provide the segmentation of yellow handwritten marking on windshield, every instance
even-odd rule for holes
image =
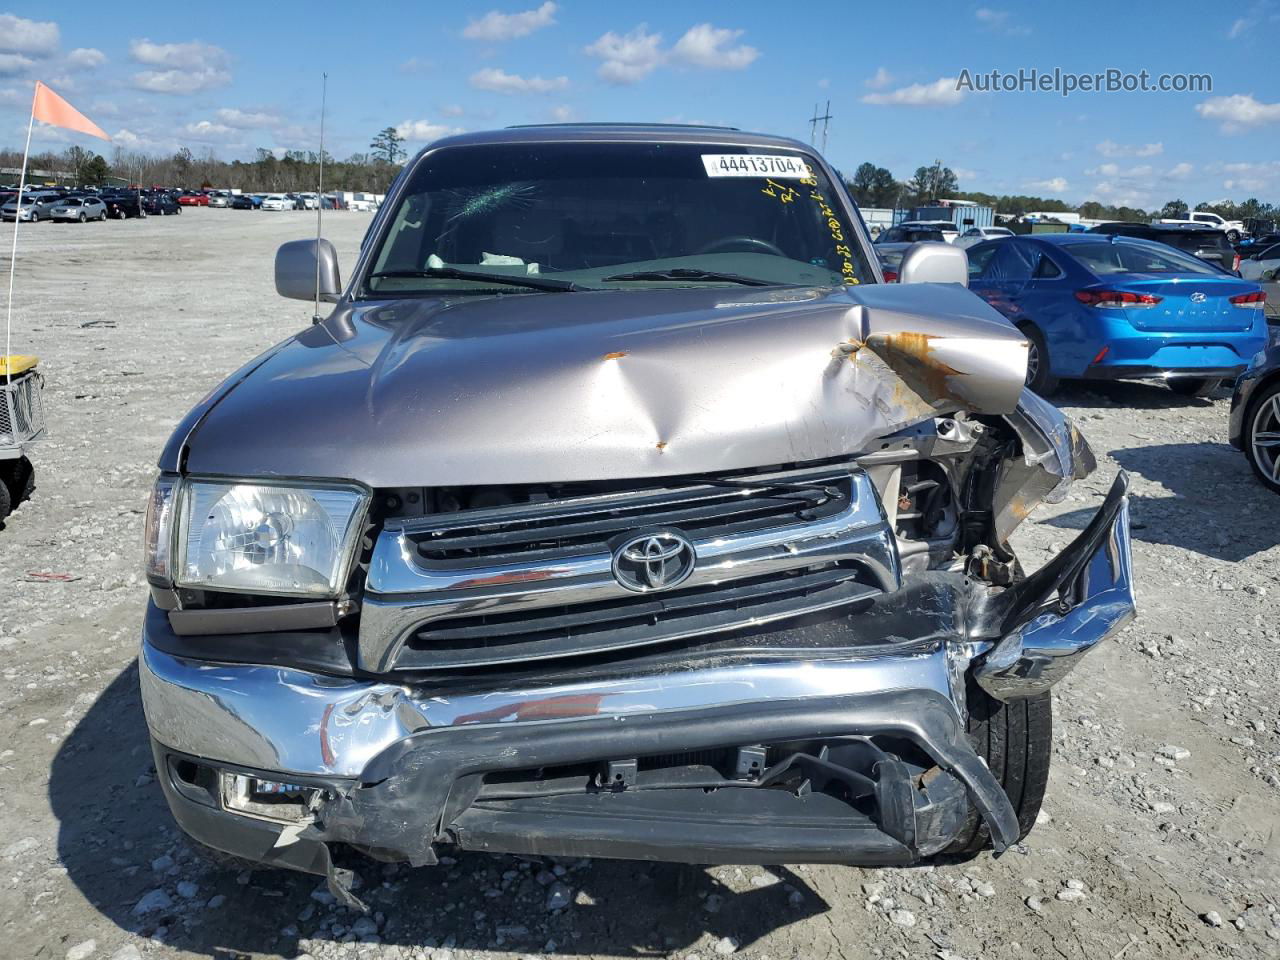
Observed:
[[[840,271],[843,276],[843,282],[847,285],[856,285],[860,283],[856,275],[851,248],[846,242],[841,224],[835,213],[817,187],[817,179],[811,177],[798,181],[811,187],[810,196],[816,203],[822,216],[826,218],[826,224],[835,243],[835,253],[842,259]]]
[[[795,188],[777,183],[771,179],[766,179],[767,186],[761,192],[768,196],[777,198],[782,204],[793,202],[799,193]]]
[[[860,283],[855,270],[852,251],[843,234],[843,228],[835,213],[818,188],[818,182],[811,169],[807,167],[810,176],[796,180],[799,184],[810,187],[810,196],[818,206],[820,214],[825,218],[827,227],[834,242],[836,255],[841,258],[840,272],[846,285],[856,285]],[[770,178],[766,178],[766,185],[760,193],[772,197],[785,204],[794,202],[799,195],[799,191],[793,187],[779,183]]]

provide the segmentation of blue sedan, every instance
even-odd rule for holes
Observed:
[[[1027,334],[1030,345],[1027,385],[1040,394],[1051,392],[1059,379],[1159,379],[1180,394],[1203,396],[1244,370],[1253,356],[1266,345],[1265,296],[1260,287],[1174,248],[1142,239],[1109,235],[1064,233],[1017,237],[985,242],[968,249],[970,288]]]

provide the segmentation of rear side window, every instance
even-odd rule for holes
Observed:
[[[1057,265],[1047,254],[1041,253],[1033,275],[1037,279],[1054,279],[1062,276],[1063,272]]]
[[[1034,260],[1035,252],[1021,243],[1007,241],[995,245],[996,255],[987,271],[989,277],[996,280],[1025,281],[1031,278],[1035,265]]]
[[[1095,275],[1102,276],[1125,273],[1204,274],[1214,275],[1220,272],[1195,257],[1174,249],[1145,244],[1133,243],[1090,242],[1071,245],[1070,254]]]
[[[967,252],[968,264],[968,270],[970,278],[976,278],[983,274],[993,257],[997,249],[997,245],[993,243],[983,243],[970,248]]]

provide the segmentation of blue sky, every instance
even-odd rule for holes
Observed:
[[[1252,196],[1280,203],[1280,75],[1273,66],[1280,21],[1280,0],[1245,3],[901,3],[652,2],[628,5],[569,0],[462,3],[243,3],[230,0],[201,15],[151,0],[113,4],[77,1],[11,9],[0,17],[0,144],[21,147],[34,79],[45,81],[100,125],[125,149],[213,151],[223,158],[251,156],[256,147],[314,149],[317,140],[320,73],[329,72],[328,146],[339,157],[366,150],[373,133],[388,125],[399,127],[414,149],[445,132],[553,120],[645,120],[719,123],[807,138],[815,102],[832,101],[827,157],[848,174],[865,159],[890,168],[900,179],[938,158],[958,172],[962,188],[1156,206],[1176,196],[1195,202]],[[1210,74],[1212,92],[1148,93],[957,92],[955,77],[1022,68],[1087,73],[1107,70]],[[111,155],[112,145],[43,127],[32,147],[58,149],[75,142]]]

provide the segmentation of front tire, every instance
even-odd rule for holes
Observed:
[[[35,488],[33,467],[29,459],[25,456],[0,462],[0,494],[7,498],[8,508],[4,511],[0,511],[0,518],[29,499]]]
[[[1280,493],[1280,381],[1268,386],[1253,402],[1247,416],[1244,443],[1246,456],[1257,477],[1265,487],[1276,493]]]
[[[1039,329],[1030,323],[1018,327],[1027,338],[1029,343],[1027,372],[1025,386],[1041,396],[1048,396],[1056,390],[1058,382],[1050,370],[1050,355],[1043,335]]]
[[[966,732],[976,752],[999,782],[1011,802],[1019,824],[1019,839],[1024,838],[1035,824],[1047,785],[1052,745],[1052,697],[1049,691],[1031,698],[1002,702],[991,697],[970,678],[967,682],[968,717],[966,721]],[[944,853],[949,856],[972,856],[986,847],[990,841],[989,829],[971,803],[966,822],[960,833]]]
[[[78,220],[81,224],[87,222],[87,217],[82,211],[78,216]]]
[[[1204,398],[1210,396],[1221,384],[1221,378],[1171,377],[1166,382],[1169,389],[1176,394],[1182,396]]]
[[[1227,232],[1227,238],[1230,243],[1234,245],[1240,241],[1240,235],[1239,231],[1232,229]]]

